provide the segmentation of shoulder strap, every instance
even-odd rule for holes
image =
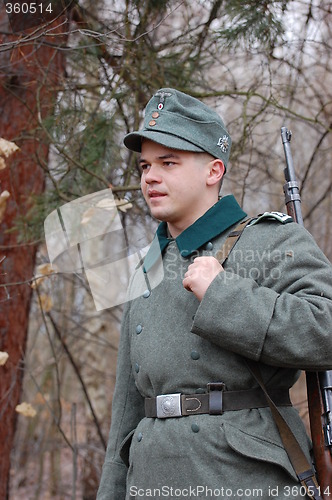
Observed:
[[[252,223],[253,225],[262,221],[267,220],[278,221],[279,223],[286,224],[294,222],[293,218],[287,214],[281,212],[273,211],[271,212],[264,212],[263,214],[259,214],[258,216],[253,219]]]
[[[247,218],[241,222],[238,226],[236,226],[235,230],[230,233],[229,234],[223,246],[217,251],[215,256],[222,266],[225,263],[231,251],[234,247],[241,235],[246,226],[251,222],[252,222],[253,218]]]
[[[312,466],[308,461],[295,436],[273,401],[270,397],[264,383],[257,363],[249,359],[245,359],[247,365],[249,370],[263,391],[280,434],[285,450],[300,482],[304,487],[309,498],[316,500],[322,500],[319,489],[318,483],[314,472]]]
[[[228,236],[224,244],[220,250],[216,253],[216,257],[222,265],[226,262],[227,258],[242,234],[246,226],[250,225],[254,225],[264,220],[275,220],[283,224],[294,222],[292,218],[286,214],[279,212],[274,211],[272,212],[266,212],[256,217],[247,218],[240,223]]]

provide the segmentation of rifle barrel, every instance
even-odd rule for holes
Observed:
[[[296,222],[303,226],[304,225],[303,220],[301,208],[301,201],[298,184],[296,178],[292,155],[290,146],[290,142],[292,134],[286,127],[282,127],[281,130],[282,141],[286,160],[286,167],[284,170],[285,178],[286,182],[284,186],[285,202],[290,214]]]
[[[330,488],[332,481],[332,374],[332,370],[327,371],[315,372],[306,372],[306,376],[308,393],[308,400],[310,423],[313,445],[314,456],[316,464],[319,482],[323,491]],[[284,186],[285,200],[288,214],[300,225],[304,226],[301,208],[301,201],[298,184],[296,178],[290,146],[290,142],[292,134],[286,127],[281,127],[281,134],[286,161],[286,167],[284,171],[286,183]],[[324,499],[328,497],[323,494]],[[320,406],[317,409],[315,405]]]

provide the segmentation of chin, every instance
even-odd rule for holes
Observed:
[[[150,210],[151,215],[156,219],[162,221],[166,221],[168,220],[167,216],[164,212],[156,210]]]
[[[150,207],[150,212],[152,216],[158,220],[168,222],[171,215],[164,210],[159,210],[155,208],[157,207]]]

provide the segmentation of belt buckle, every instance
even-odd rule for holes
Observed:
[[[178,417],[182,416],[181,409],[181,396],[180,392],[175,394],[171,394],[161,395],[157,396],[157,418],[163,418]]]

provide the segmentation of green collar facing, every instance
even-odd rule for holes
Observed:
[[[203,245],[223,232],[244,218],[247,215],[239,206],[233,195],[227,195],[221,199],[214,205],[201,217],[179,235],[175,240],[182,257],[188,257]],[[144,270],[148,272],[163,252],[172,239],[168,238],[167,231],[167,222],[162,222],[158,228],[149,250],[144,260]]]

